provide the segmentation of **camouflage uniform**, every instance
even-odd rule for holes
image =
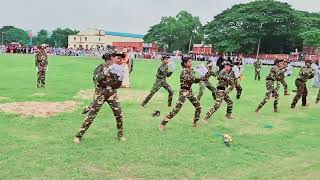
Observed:
[[[266,78],[266,87],[267,91],[265,97],[262,101],[258,106],[256,110],[257,113],[269,100],[270,100],[271,96],[275,98],[274,103],[274,111],[277,112],[278,110],[278,106],[279,96],[278,92],[275,88],[273,83],[279,79],[279,75],[280,71],[279,67],[275,66],[271,68],[270,71],[269,75]]]
[[[121,86],[122,82],[122,81],[119,80],[117,75],[109,72],[107,72],[107,68],[111,65],[105,64],[101,64],[100,69],[103,65],[103,71],[97,74],[94,78],[96,78],[96,82],[98,82],[95,89],[95,97],[93,101],[90,106],[90,109],[79,131],[76,135],[75,137],[80,138],[81,138],[90,126],[99,111],[105,102],[107,102],[111,108],[115,117],[116,117],[116,122],[118,130],[118,138],[120,138],[124,136],[123,129],[123,116],[116,90],[117,89]]]
[[[306,106],[307,104],[307,99],[308,91],[306,85],[307,80],[313,78],[314,76],[314,72],[310,66],[305,66],[301,68],[297,80],[296,78],[295,84],[297,88],[297,92],[291,104],[291,108],[295,108],[296,104],[301,97],[302,97],[302,106]]]
[[[259,59],[254,62],[255,74],[255,81],[257,78],[260,82],[260,72],[262,64],[260,60]]]
[[[41,50],[36,54],[35,59],[35,65],[37,68],[37,87],[44,87],[45,85],[45,77],[48,64],[48,57],[45,51],[43,50]]]
[[[236,98],[239,99],[240,99],[241,94],[242,92],[242,88],[238,81],[239,78],[237,78],[233,70],[231,73],[232,82],[231,80],[232,83],[229,89],[230,93],[235,87],[236,89]]]
[[[283,70],[279,71],[279,81],[277,81],[276,91],[277,89],[278,93],[280,88],[280,83],[283,85],[284,89],[284,95],[289,95],[288,91],[288,87],[286,82],[285,79],[285,73],[286,69],[281,69]]]
[[[169,72],[168,65],[163,63],[162,63],[158,69],[158,71],[156,75],[156,80],[152,88],[152,89],[149,94],[140,105],[145,106],[152,97],[161,87],[165,88],[168,92],[169,93],[168,98],[168,106],[171,107],[173,96],[173,91],[170,85],[166,82],[166,78],[170,76],[171,76],[172,72]]]
[[[218,81],[218,83],[216,95],[216,100],[214,106],[208,111],[206,115],[205,120],[208,120],[211,116],[213,114],[218,110],[224,99],[225,102],[226,100],[227,106],[227,111],[226,116],[229,117],[231,115],[233,107],[233,102],[230,97],[229,94],[229,93],[231,89],[227,89],[228,87],[228,85],[233,84],[233,78],[231,75],[231,73],[227,73],[225,70],[221,70],[218,75],[217,77]]]
[[[98,84],[97,80],[97,76],[102,72],[104,68],[106,68],[111,65],[111,61],[106,61],[106,62],[101,64],[96,67],[93,73],[93,82],[95,87],[95,91],[97,88],[97,84]],[[92,103],[88,106],[87,106],[83,109],[81,114],[85,114],[89,112],[90,110],[91,105],[92,107]]]
[[[216,98],[216,89],[209,80],[210,76],[216,76],[216,75],[212,70],[208,73],[210,73],[207,78],[202,79],[199,83],[200,89],[199,88],[199,93],[197,97],[198,100],[200,101],[200,100],[203,95],[206,88],[207,88],[211,91],[214,101]]]
[[[169,121],[179,112],[187,98],[192,103],[196,110],[195,112],[194,121],[193,120],[194,125],[197,125],[197,121],[199,120],[201,111],[200,101],[196,98],[192,92],[192,88],[191,87],[193,83],[199,83],[201,79],[196,77],[194,71],[187,68],[183,68],[183,69],[180,76],[180,85],[179,98],[177,103],[175,107],[165,118],[161,123],[164,127],[167,123]],[[208,77],[210,73],[207,73],[207,74],[204,78]]]

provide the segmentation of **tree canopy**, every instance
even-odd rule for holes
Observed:
[[[289,52],[290,50],[295,48],[296,41],[296,37],[298,37],[301,24],[301,20],[297,15],[296,11],[288,4],[270,0],[263,0],[259,1],[256,1],[245,4],[240,4],[232,6],[232,8],[224,11],[220,14],[214,17],[214,19],[205,26],[205,32],[208,36],[207,41],[214,44],[218,51],[253,53],[255,51],[260,39],[261,43],[260,48],[262,52],[273,53],[280,53]]]
[[[1,39],[0,39],[2,42],[2,35],[3,37],[3,43],[6,44],[10,44],[12,42],[18,42],[22,44],[26,44],[28,43],[30,39],[27,32],[19,28],[17,28],[13,26],[5,26],[0,29],[0,33]]]
[[[199,43],[205,39],[205,42],[214,46],[217,51],[230,52],[255,53],[260,42],[260,52],[265,53],[289,53],[297,49],[302,50],[302,45],[314,44],[307,40],[306,35],[310,37],[312,33],[316,35],[316,29],[320,30],[320,13],[311,13],[302,11],[298,11],[292,8],[289,4],[271,0],[259,0],[244,4],[237,4],[215,16],[213,20],[202,26],[198,18],[185,11],[181,11],[176,17],[163,17],[160,22],[152,26],[143,40],[150,42],[155,42],[160,43],[161,47],[168,46],[168,51],[177,50],[187,51],[191,36],[193,37],[192,44]]]
[[[163,17],[159,23],[152,26],[144,37],[144,41],[149,42],[157,42],[162,48],[166,48],[170,51],[176,50],[180,50],[186,53],[189,49],[190,40],[191,38],[192,43],[200,43],[203,39],[203,28],[201,23],[199,17],[193,16],[186,11],[181,11],[174,17],[171,16],[167,17]]]

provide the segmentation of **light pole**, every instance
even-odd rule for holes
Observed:
[[[195,29],[193,30],[192,31],[189,43],[189,53],[191,50],[191,46],[193,34],[197,32],[197,30]]]

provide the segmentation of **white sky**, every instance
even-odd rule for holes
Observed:
[[[250,0],[49,0],[0,0],[0,27],[6,25],[12,25],[35,32],[43,28],[50,30],[60,27],[68,27],[74,29],[82,30],[89,27],[93,27],[111,31],[125,32],[130,33],[145,34],[152,25],[159,22],[162,16],[175,16],[180,10],[186,10],[190,12],[195,16],[199,16],[203,24],[209,21],[216,15],[220,13],[225,9],[229,8],[234,4],[250,2]],[[294,9],[302,10],[312,12],[320,12],[320,0],[280,0],[291,4]]]

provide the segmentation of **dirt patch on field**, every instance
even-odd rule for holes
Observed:
[[[132,101],[141,102],[149,93],[149,91],[136,90],[126,88],[128,89],[119,89],[118,92],[118,97],[120,100],[121,101]],[[94,89],[89,89],[85,90],[80,90],[74,98],[81,99],[91,100],[93,97],[94,93]],[[163,94],[161,92],[157,92],[152,98],[153,99],[161,99],[163,98]]]
[[[9,100],[11,98],[5,97],[0,96],[0,101],[5,100]]]
[[[46,95],[45,93],[35,93],[30,96],[35,96],[42,97]]]
[[[71,112],[75,110],[77,105],[78,104],[74,101],[56,102],[39,102],[32,101],[28,102],[16,102],[12,103],[0,104],[0,111],[10,113],[16,113],[24,117],[28,116],[41,117],[45,117],[57,115],[58,113],[67,112]]]

